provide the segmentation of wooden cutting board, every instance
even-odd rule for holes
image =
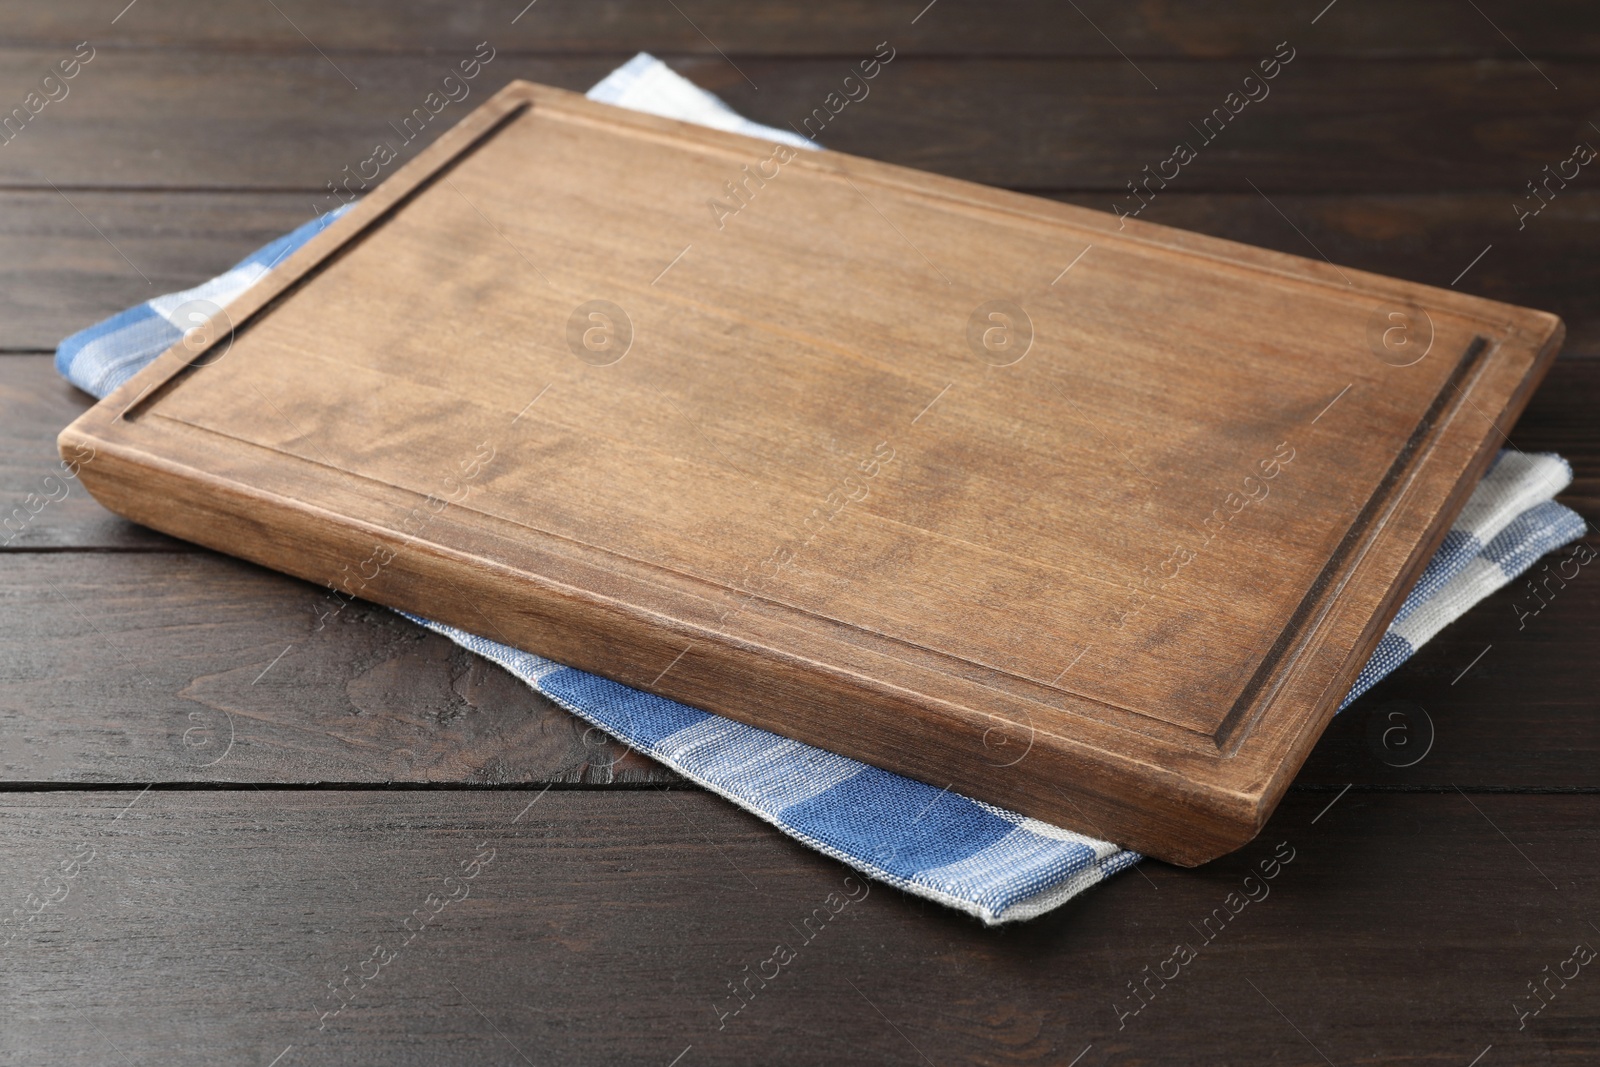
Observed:
[[[333,587],[313,628],[352,595],[407,609],[565,663],[1186,865],[1238,848],[1262,826],[1553,357],[1564,330],[1554,316],[835,153],[812,153],[594,103],[571,93],[518,81],[498,93],[224,311],[197,306],[186,338],[61,434],[95,497],[136,522]]]

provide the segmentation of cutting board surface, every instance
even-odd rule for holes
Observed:
[[[1260,828],[1554,353],[1562,330],[1552,316],[841,155],[808,152],[611,108],[558,90],[515,82],[375,190],[226,311],[198,306],[187,338],[63,434],[63,447],[96,449],[81,477],[102,501],[138,521],[362,597],[421,613],[584,669],[1186,864],[1242,845]]]

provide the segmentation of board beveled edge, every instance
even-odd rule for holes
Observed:
[[[1005,778],[1013,787],[1033,779],[1073,783],[1069,792],[1038,795],[1001,788],[969,773],[974,754],[984,751],[997,719],[850,673],[788,650],[717,640],[662,618],[506,567],[497,560],[438,543],[449,539],[444,515],[434,521],[442,536],[429,542],[401,538],[392,530],[355,520],[140,450],[127,441],[63,430],[63,448],[96,448],[85,485],[102,505],[134,521],[320,585],[339,565],[366,552],[374,540],[406,541],[383,573],[381,588],[363,588],[362,597],[465,628],[583,669],[926,781],[941,777],[957,790],[1191,865],[1238,848],[1254,836],[1255,798],[1219,789],[1167,767],[1040,730],[1028,739],[1027,775]],[[730,677],[761,697],[739,707],[718,707],[712,692],[726,691]],[[651,687],[648,679],[676,660],[665,683]],[[1136,804],[1124,801],[1133,778],[1140,782]],[[788,714],[780,720],[764,712],[778,706]],[[679,658],[697,640],[701,647]]]
[[[1282,661],[1298,651],[1294,646],[1317,624],[1312,618],[1320,605],[1335,599],[1361,562],[1361,555],[1375,526],[1403,502],[1404,479],[1426,465],[1441,432],[1462,406],[1460,383],[1481,368],[1490,347],[1489,339],[1477,334],[1470,343],[1348,529],[1250,679],[1213,734],[1219,752],[1225,754],[1242,743],[1243,735],[1270,702],[1274,683],[1282,684]],[[1441,540],[1456,515],[1454,511],[1437,523]],[[1458,392],[1451,411],[1451,391]]]
[[[1306,717],[1296,735],[1283,740],[1277,773],[1260,791],[1259,825],[1266,821],[1375,650],[1385,631],[1438,549],[1505,442],[1511,443],[1506,431],[1518,419],[1549,370],[1565,338],[1565,324],[1554,314],[1483,300],[1484,304],[1502,308],[1509,316],[1504,337],[1492,342],[1479,367],[1478,376],[1460,394],[1452,415],[1440,429],[1437,448],[1467,451],[1467,457],[1423,536],[1416,539],[1359,634],[1317,702],[1318,713]],[[1504,400],[1485,409],[1473,400],[1472,391],[1491,373],[1504,379],[1495,386]],[[1376,563],[1351,580],[1372,582],[1371,571],[1386,569]],[[1429,474],[1420,467],[1408,476],[1413,483]],[[1294,699],[1291,684],[1278,699]],[[1327,650],[1312,650],[1312,655],[1328,656]],[[1420,293],[1430,292],[1430,287],[1415,286]],[[1446,433],[1461,440],[1446,443]]]
[[[1257,774],[1223,774],[1209,781],[1189,767],[1182,773],[1070,738],[1046,734],[1038,748],[1033,778],[1072,782],[1071,795],[1054,804],[1035,790],[1000,788],[962,776],[962,791],[1124,843],[1133,848],[1183,864],[1196,864],[1242,845],[1253,837],[1304,757],[1280,758],[1302,744],[1272,745],[1281,755],[1266,782]],[[109,463],[96,461],[84,483],[107,506],[147,525],[317,581],[293,553],[240,553],[237,544],[218,544],[197,523],[178,523],[150,512],[122,485],[166,486],[152,497],[194,498],[193,488],[202,485],[230,506],[214,509],[208,501],[190,500],[197,516],[211,510],[217,520],[256,523],[260,515],[275,513],[291,526],[306,508],[289,500],[265,501],[242,483],[220,484],[198,468],[182,468],[141,452],[129,416],[148,406],[199,357],[183,350],[180,343],[61,434],[62,447],[95,446]],[[582,100],[574,94],[514,82],[489,100],[350,210],[347,216],[315,238],[228,310],[237,313],[241,329],[346,249],[543,94]],[[787,707],[816,703],[800,695],[816,686],[815,663],[787,663],[771,649],[730,646],[719,650],[739,676],[782,696]],[[905,739],[888,733],[860,742],[826,726],[795,729],[793,721],[755,723],[929,781],[942,777],[938,758],[907,762],[893,756]],[[1499,419],[1520,410],[1560,343],[1559,319],[1399,282],[1412,296],[1420,292],[1447,298],[1430,302],[1467,316],[1488,306],[1538,316],[1554,324]],[[939,701],[926,694],[912,694],[913,700],[869,686],[831,690],[854,701],[871,698],[881,713],[900,705],[911,720],[928,715]],[[1405,571],[1418,573],[1471,490],[1471,477],[1458,479],[1445,511],[1435,518],[1433,534],[1414,547]],[[1374,646],[1405,592],[1390,588],[1385,609],[1370,619],[1365,629]],[[477,628],[471,614],[443,610],[435,597],[426,604],[400,604],[471,629]],[[1467,468],[1479,474],[1493,456],[1494,427],[1490,425]],[[347,549],[350,540],[384,532],[349,523],[350,529],[326,539],[336,553]],[[973,709],[944,708],[940,725],[972,728]],[[1212,256],[1248,247],[1212,238],[1200,238],[1201,253]],[[630,623],[617,632],[636,648],[649,647],[649,635]],[[473,569],[488,560],[452,561],[464,583],[483,576]],[[1345,666],[1352,679],[1370,651],[1364,638]],[[1332,714],[1331,706],[1296,740],[1315,740]],[[1243,772],[1258,759],[1222,760],[1216,769]],[[1151,243],[1173,248],[1158,238],[1177,232],[1138,222],[1138,228],[1154,234]],[[1128,775],[1139,774],[1131,801],[1124,799]],[[431,553],[450,554],[443,545],[418,545]],[[1028,198],[1001,192],[999,200],[1030,202]],[[1247,250],[1295,264],[1299,258]],[[702,672],[683,669],[677,679],[699,678]],[[852,712],[847,725],[859,731],[862,719]],[[504,621],[517,630],[517,613],[512,608]],[[754,716],[716,708],[749,722]],[[1069,209],[1066,214],[1098,215],[1085,209]],[[1299,272],[1296,281],[1322,283]],[[991,192],[971,185],[970,196]],[[1336,704],[1344,689],[1323,700]],[[1241,267],[1254,257],[1232,257]],[[262,531],[273,529],[273,523],[257,523]],[[662,693],[694,703],[693,697]],[[710,643],[719,636],[700,634]],[[726,679],[719,668],[710,675]]]

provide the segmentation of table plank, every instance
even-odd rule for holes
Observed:
[[[180,792],[126,791],[0,797],[3,915],[14,915],[0,983],[0,1063],[440,1063],[921,1063],[1036,1064],[1315,1063],[1466,1064],[1493,1044],[1492,1063],[1578,1064],[1592,1053],[1600,1002],[1581,972],[1519,1031],[1514,999],[1572,955],[1574,942],[1594,946],[1600,847],[1593,796],[1365,795],[1290,797],[1256,845],[1196,871],[1150,863],[1025,926],[996,929],[858,877],[706,794],[676,792]],[[740,1013],[728,985],[764,969]],[[1128,986],[1166,969],[1141,1009]],[[1180,942],[1194,953],[1187,965],[1162,968]],[[768,964],[780,943],[794,954],[785,965]]]
[[[1600,190],[1567,190],[1519,232],[1511,207],[1514,197],[1498,193],[1273,195],[1271,203],[1255,193],[1163,193],[1141,218],[1315,259],[1318,250],[1343,265],[1446,287],[1489,243],[1494,245],[1457,284],[1463,291],[1558,313],[1568,323],[1567,353],[1600,354],[1600,259],[1590,252],[1600,244]],[[261,245],[315,216],[315,197],[292,193],[224,192],[70,192],[71,205],[54,191],[0,191],[0,350],[48,350],[64,336],[154,295],[188,288],[220,272]],[[1052,193],[1052,197],[1109,213],[1117,201],[1108,193]]]
[[[1298,56],[1267,85],[1271,94],[1227,122],[1213,121],[1211,144],[1195,128],[1240,85],[1250,67],[1236,60],[1147,60],[1135,70],[1123,60],[941,59],[906,56],[881,69],[867,96],[830,118],[819,139],[829,147],[995,185],[1046,190],[1099,190],[1128,195],[1127,185],[1172,156],[1177,142],[1188,141],[1198,154],[1173,180],[1173,190],[1252,192],[1384,192],[1504,189],[1510,203],[1544,168],[1568,159],[1577,140],[1592,136],[1585,102],[1600,95],[1600,67],[1587,63],[1518,60],[1365,62]],[[430,140],[483,94],[518,76],[581,91],[628,57],[626,53],[549,58],[499,54],[469,87],[472,95],[441,110],[408,145],[396,130],[466,53],[421,56],[349,54],[332,62],[312,53],[107,49],[82,68],[65,99],[47,106],[9,143],[0,159],[0,186],[247,188],[307,190],[332,198],[325,186],[372,155],[379,140],[400,152]],[[851,68],[848,59],[747,58],[737,62],[695,57],[674,60],[674,67],[751,118],[777,126],[798,125],[839,91]],[[58,48],[0,48],[0,83],[28,85],[60,57]]]
[[[1225,5],[1179,0],[1149,0],[1135,7],[1106,0],[1083,0],[1078,11],[1050,0],[1012,0],[1001,12],[979,0],[939,0],[938,4],[864,5],[843,0],[729,6],[691,0],[673,6],[647,0],[613,0],[607,3],[528,6],[473,0],[410,0],[401,7],[375,0],[330,5],[306,0],[278,0],[277,8],[244,0],[227,0],[194,8],[149,0],[112,22],[118,7],[85,0],[65,0],[49,6],[8,3],[0,36],[4,45],[74,44],[85,36],[110,47],[216,47],[239,51],[304,50],[308,39],[330,53],[469,49],[486,36],[507,51],[546,53],[652,51],[712,55],[840,55],[888,37],[906,54],[1092,57],[1236,57],[1250,60],[1286,36],[1302,41],[1308,54],[1391,59],[1399,57],[1520,58],[1517,48],[1537,57],[1592,57],[1600,52],[1600,31],[1590,6],[1578,0],[1557,0],[1534,6],[1485,1],[1482,14],[1451,0],[1423,0],[1403,5],[1346,1],[1341,9],[1318,18],[1320,4],[1297,10],[1271,0],[1245,0]]]
[[[52,350],[62,338],[151,297],[192,287],[224,271],[252,251],[314,217],[313,198],[304,194],[271,193],[143,194],[69,193],[70,201],[54,190],[37,192],[0,192],[0,349]]]
[[[113,515],[93,500],[60,459],[54,439],[59,430],[93,403],[92,398],[66,383],[55,371],[51,357],[41,355],[13,355],[0,358],[0,552],[68,548],[117,549],[181,549],[182,543]]]
[[[623,783],[676,777],[614,744],[500,669],[382,608],[359,601],[342,608],[324,590],[216,554],[187,551],[143,553],[11,553],[0,557],[0,599],[6,603],[8,624],[0,633],[0,775],[10,782],[285,782],[502,784],[556,782]]]
[[[208,552],[14,554],[0,555],[0,592],[14,621],[0,633],[0,782],[501,783],[651,781],[676,777],[633,754],[615,767],[618,749],[504,673],[379,607],[358,602],[318,631],[316,614],[326,595],[310,585]],[[1600,742],[1593,729],[1593,694],[1600,685],[1600,661],[1580,651],[1600,646],[1600,572],[1591,565],[1521,627],[1514,606],[1534,603],[1522,587],[1504,589],[1446,631],[1384,684],[1340,715],[1296,782],[1296,789],[1359,783],[1377,788],[1600,789]],[[1365,731],[1398,700],[1412,701],[1428,712],[1436,739],[1426,759],[1401,771],[1388,765]]]

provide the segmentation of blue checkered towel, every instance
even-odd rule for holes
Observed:
[[[420,617],[415,621],[499,664],[572,713],[817,849],[886,883],[972,914],[988,924],[1037,917],[1141,858],[1112,843],[1045,823],[558,664]],[[1346,700],[1348,704],[1469,607],[1525,570],[1536,558],[1582,536],[1584,520],[1550,499],[1570,482],[1571,472],[1561,457],[1505,451],[1481,483]],[[180,307],[198,298],[225,306],[337,215],[319,217],[248,257],[227,273],[192,290],[151,300],[65,339],[57,350],[57,367],[74,385],[102,397],[179,339],[182,325],[171,320]],[[792,144],[796,135],[752,124],[648,55],[640,55],[590,90],[591,98]]]

